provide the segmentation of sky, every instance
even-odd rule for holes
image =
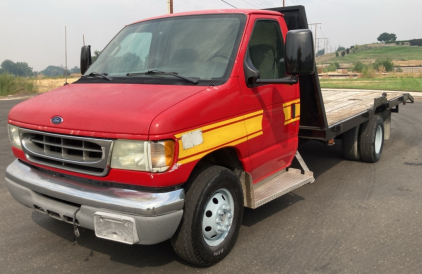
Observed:
[[[79,67],[80,53],[84,35],[86,44],[91,46],[92,50],[102,50],[113,37],[127,24],[147,18],[167,14],[167,0],[8,0],[0,0],[0,63],[7,59],[17,62],[26,62],[36,71],[41,71],[50,65],[65,66],[65,25],[67,29],[68,68]],[[329,38],[329,46],[335,48],[341,45],[347,47],[357,44],[365,44],[375,42],[378,36],[383,32],[396,33],[398,40],[422,38],[422,22],[421,18],[422,0],[403,0],[399,1],[387,0],[326,0],[322,1],[310,0],[285,0],[286,6],[299,5],[305,6],[309,23],[321,23],[317,28],[317,38]],[[174,0],[174,13],[179,12],[212,9],[231,9],[232,7],[220,0]],[[282,0],[224,0],[237,8],[256,9],[282,6]]]

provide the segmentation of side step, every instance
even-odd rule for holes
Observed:
[[[301,169],[295,169],[291,168],[283,170],[274,174],[255,184],[252,183],[252,179],[250,175],[246,173],[242,177],[242,185],[244,193],[244,206],[254,209],[267,203],[301,186],[305,184],[314,182],[313,172],[310,171],[306,165],[298,152],[297,151],[296,157],[305,173],[303,175]]]

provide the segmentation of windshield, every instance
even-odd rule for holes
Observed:
[[[130,74],[156,70],[163,72],[175,72],[181,76],[193,78],[200,80],[226,80],[230,74],[245,21],[245,16],[241,14],[225,14],[223,15],[209,15],[177,17],[148,21],[127,26],[110,42],[97,59],[90,67],[85,74],[96,73],[104,73],[111,77],[130,77]],[[139,77],[153,77],[147,73],[146,75],[135,75]],[[171,75],[159,75],[159,77],[171,77]]]

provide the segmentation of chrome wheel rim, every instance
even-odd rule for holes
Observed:
[[[380,152],[381,148],[383,135],[381,126],[379,124],[376,131],[375,140],[375,151],[377,155]]]
[[[202,224],[202,230],[204,239],[206,243],[210,246],[215,246],[219,244],[224,241],[230,231],[234,215],[234,201],[232,195],[227,189],[223,188],[219,189],[213,193],[205,208]]]

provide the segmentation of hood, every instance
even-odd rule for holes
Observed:
[[[181,101],[206,88],[201,86],[156,85],[134,84],[71,84],[27,100],[14,107],[9,114],[10,122],[21,126],[25,126],[42,130],[57,129],[56,132],[67,132],[72,135],[74,131],[104,133],[119,134],[147,135],[152,121],[157,115]],[[60,116],[64,120],[60,125],[52,124],[51,119],[56,116]]]

